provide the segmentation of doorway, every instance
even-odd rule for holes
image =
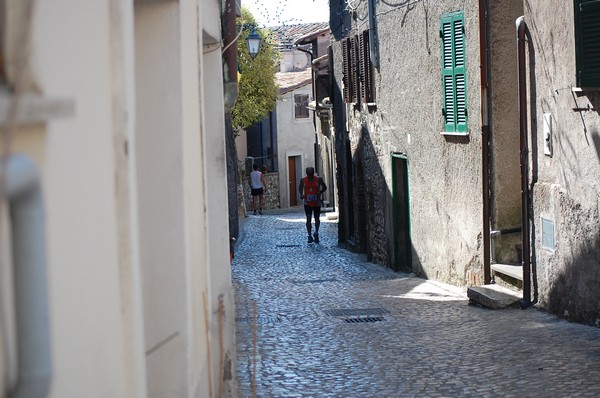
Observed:
[[[410,236],[409,188],[408,181],[408,165],[407,158],[401,154],[393,154],[392,157],[393,211],[393,229],[394,233],[393,250],[394,254],[393,269],[396,271],[412,271],[412,246]]]
[[[298,173],[301,167],[300,162],[300,156],[288,156],[288,167],[289,201],[289,207],[298,206],[297,190],[299,178]]]

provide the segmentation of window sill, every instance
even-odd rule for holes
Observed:
[[[461,136],[465,137],[469,136],[469,132],[440,132],[441,135],[446,136]]]
[[[75,108],[74,101],[70,99],[47,98],[39,95],[31,94],[25,94],[20,99],[19,110],[19,114],[17,118],[17,125],[22,126],[38,124],[42,124],[54,119],[74,116],[75,112]],[[14,98],[13,94],[6,92],[0,92],[0,125],[5,126],[9,121],[9,116]]]

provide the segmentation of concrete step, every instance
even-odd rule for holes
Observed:
[[[495,284],[488,285],[468,287],[467,291],[467,295],[471,303],[479,304],[485,307],[493,309],[500,309],[512,306],[519,302],[522,297],[516,292],[502,286]]]
[[[491,268],[493,272],[501,273],[508,276],[521,281],[523,280],[523,269],[521,265],[513,264],[491,264]]]

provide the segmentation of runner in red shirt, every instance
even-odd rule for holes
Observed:
[[[299,188],[300,198],[304,200],[304,206],[306,217],[306,227],[308,235],[308,243],[314,242],[319,243],[319,235],[318,235],[320,223],[320,210],[321,202],[320,195],[328,189],[322,178],[315,175],[314,167],[307,167],[306,172],[307,176],[303,178],[300,182]],[[311,222],[311,217],[314,213],[315,227],[315,233],[311,237],[311,231],[312,227]]]

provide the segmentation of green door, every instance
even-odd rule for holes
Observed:
[[[404,155],[398,154],[392,154],[393,201],[393,208],[394,252],[393,256],[394,260],[393,268],[397,271],[410,272],[412,269],[412,247],[410,237],[409,198],[408,175],[408,164],[407,159]]]

